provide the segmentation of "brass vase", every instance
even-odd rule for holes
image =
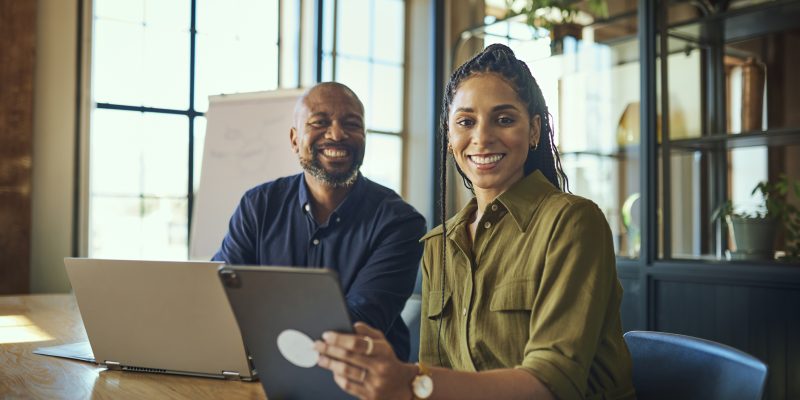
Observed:
[[[762,130],[763,102],[764,97],[765,75],[765,70],[762,64],[758,63],[754,58],[749,57],[742,66],[742,107],[741,124],[742,132],[758,131]]]

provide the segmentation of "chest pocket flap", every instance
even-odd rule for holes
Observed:
[[[490,311],[497,311],[531,310],[534,300],[535,284],[532,279],[524,279],[510,282],[505,282],[500,284],[495,287],[490,304]]]
[[[437,319],[444,315],[451,300],[451,296],[450,292],[445,291],[444,300],[442,302],[442,291],[441,290],[437,291],[430,291],[427,304],[427,317],[430,319]]]

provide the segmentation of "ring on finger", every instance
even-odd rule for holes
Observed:
[[[362,369],[359,381],[363,383],[365,381],[367,374],[367,369]]]
[[[365,356],[369,356],[372,354],[374,347],[374,343],[372,338],[368,336],[365,336],[364,339],[365,340],[367,344],[367,348],[365,352]]]

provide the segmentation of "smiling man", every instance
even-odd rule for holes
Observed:
[[[332,268],[337,271],[351,317],[354,321],[362,321],[384,331],[399,358],[407,359],[409,355],[409,331],[399,315],[413,288],[422,252],[422,244],[418,241],[426,230],[424,218],[393,191],[365,178],[359,171],[364,158],[365,146],[364,109],[362,103],[351,89],[339,83],[325,82],[310,88],[298,101],[289,135],[292,150],[297,154],[304,172],[262,184],[246,192],[231,219],[227,234],[213,259],[236,265],[261,265]]]

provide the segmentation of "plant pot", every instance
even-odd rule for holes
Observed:
[[[579,41],[582,37],[582,33],[583,25],[575,23],[559,23],[554,25],[550,28],[551,48],[552,54],[563,54],[564,46],[564,40],[568,35]]]
[[[746,260],[770,260],[774,259],[774,243],[778,225],[778,221],[774,219],[762,218],[745,218],[737,216],[728,216],[727,218],[731,236],[735,245],[735,250],[731,251],[731,259]]]
[[[558,41],[562,40],[565,36],[571,36],[578,40],[582,40],[582,35],[583,25],[575,23],[569,22],[554,24],[550,33],[552,41]]]

